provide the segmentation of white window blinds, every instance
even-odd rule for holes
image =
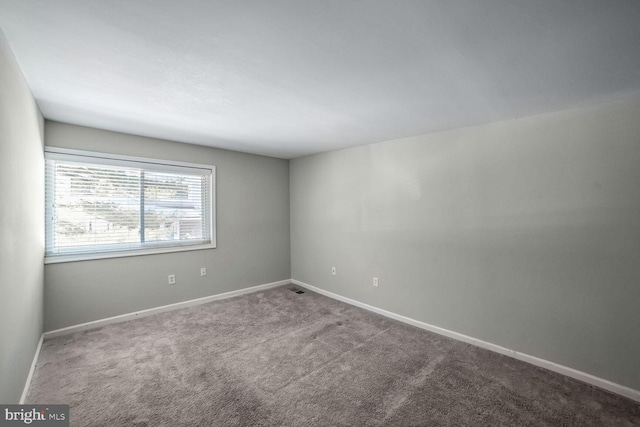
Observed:
[[[69,149],[62,152],[49,148],[46,153],[46,257],[51,258],[82,254],[117,253],[163,248],[213,244],[212,210],[213,188],[213,167],[197,167],[157,162],[152,160],[115,157],[99,153],[75,152]]]

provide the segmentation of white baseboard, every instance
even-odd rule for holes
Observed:
[[[35,369],[39,356],[43,342],[44,333],[40,338],[34,355],[28,376],[25,383],[21,397],[18,404],[24,404],[28,393],[31,382]]]
[[[291,283],[317,293],[385,316],[420,328],[470,344],[532,364],[561,374],[640,402],[640,391],[600,378],[590,374],[543,359],[513,350],[488,342],[410,318],[333,293],[291,278]]]
[[[44,339],[48,339],[64,335],[96,328],[110,324],[123,322],[160,313],[194,306],[218,300],[225,299],[241,295],[255,292],[292,283],[287,279],[228,292],[186,301],[124,314],[107,318],[71,326],[47,332],[44,333]]]

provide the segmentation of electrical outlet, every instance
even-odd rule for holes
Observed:
[[[331,273],[333,274],[331,275],[336,275],[336,267],[332,267]]]
[[[379,285],[379,281],[378,277],[373,277],[373,285],[374,287],[378,287]]]
[[[200,269],[200,275],[202,276],[206,276],[207,272],[206,271],[206,267],[205,269],[204,267]]]
[[[176,279],[175,274],[172,274],[168,275],[168,284],[171,285],[175,284],[176,283]]]

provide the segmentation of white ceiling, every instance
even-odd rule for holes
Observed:
[[[1,0],[0,22],[46,119],[285,158],[595,103],[640,91],[640,1],[636,0],[400,0],[285,0],[281,1],[141,0]]]

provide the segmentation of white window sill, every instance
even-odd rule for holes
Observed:
[[[216,244],[200,244],[198,245],[167,247],[143,249],[139,249],[128,251],[109,252],[97,253],[90,253],[63,255],[46,257],[44,259],[44,264],[49,264],[71,262],[105,259],[127,257],[140,256],[167,253],[180,252],[199,250],[212,249],[216,248]]]

